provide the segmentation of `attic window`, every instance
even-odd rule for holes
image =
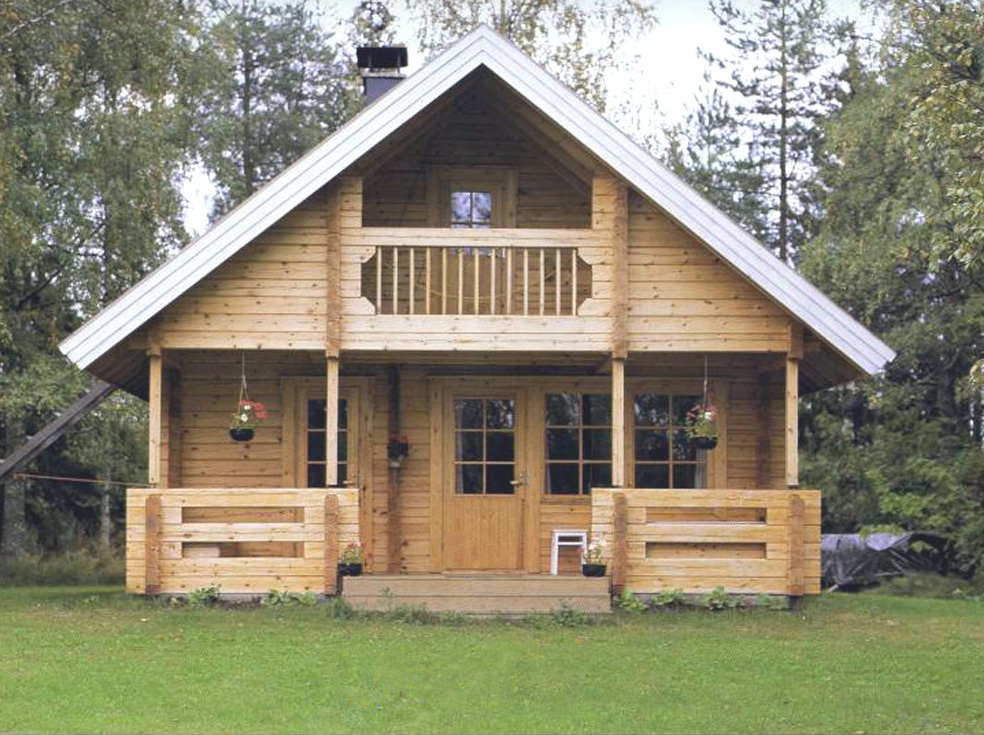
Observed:
[[[451,227],[455,229],[488,229],[492,226],[493,196],[492,191],[451,191],[450,196]]]

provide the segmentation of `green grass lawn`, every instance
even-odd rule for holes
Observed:
[[[617,616],[609,623],[568,627],[550,622],[513,624],[495,621],[424,625],[383,620],[333,620],[324,607],[177,610],[123,596],[116,588],[0,588],[0,732],[227,732],[984,732],[984,606],[978,601],[835,595],[809,601],[801,613],[738,610],[716,613],[693,611]]]

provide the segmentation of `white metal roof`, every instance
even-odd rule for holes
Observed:
[[[83,369],[139,328],[255,238],[477,68],[485,66],[526,101],[554,121],[637,190],[763,290],[852,363],[869,374],[877,372],[894,357],[894,351],[754,239],[748,233],[501,36],[484,25],[470,33],[375,102],[216,223],[213,227],[114,301],[62,342],[59,349]]]

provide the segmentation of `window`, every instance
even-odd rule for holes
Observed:
[[[515,400],[506,398],[462,398],[453,401],[454,421],[455,493],[467,495],[510,495],[515,493],[513,482],[515,478]]]
[[[492,226],[493,195],[491,191],[451,191],[450,200],[451,227],[457,229],[488,229]]]
[[[706,486],[706,452],[697,450],[689,439],[686,430],[686,416],[688,411],[701,400],[699,396],[686,394],[639,393],[634,398],[633,411],[635,426],[634,442],[635,446],[634,457],[635,471],[634,486],[641,488],[701,488]]]
[[[568,393],[547,393],[545,403],[545,435],[546,493],[553,495],[586,495],[595,487],[610,487],[612,442],[611,435],[612,412],[610,394]]]
[[[307,415],[306,430],[306,462],[307,486],[321,488],[326,486],[326,399],[307,399],[306,404]],[[338,445],[337,450],[338,484],[343,486],[348,478],[348,444],[349,436],[348,413],[348,399],[342,398],[338,402]]]

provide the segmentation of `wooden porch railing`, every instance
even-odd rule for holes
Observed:
[[[183,594],[202,587],[218,586],[223,593],[262,594],[270,590],[332,594],[337,591],[337,566],[340,548],[359,539],[357,489],[249,489],[129,489],[127,497],[127,588],[129,592]]]
[[[820,593],[820,492],[815,490],[597,490],[592,491],[592,539],[602,540],[609,551],[613,585],[617,591],[627,589],[635,593],[655,593],[661,590],[678,589],[692,593],[708,592],[720,586],[731,593],[800,595]]]
[[[363,295],[373,303],[378,315],[545,316],[576,316],[579,305],[591,296],[591,268],[579,255],[577,230],[427,230],[427,240],[395,239],[392,243],[376,242],[374,255],[363,266]]]

